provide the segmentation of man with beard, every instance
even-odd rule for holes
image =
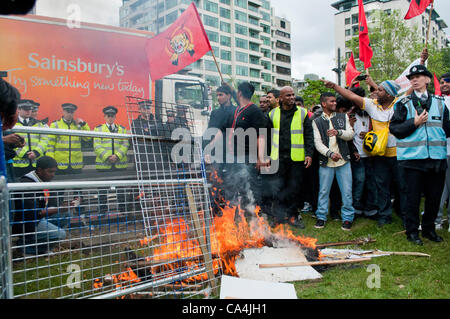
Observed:
[[[375,177],[375,182],[377,186],[378,218],[378,226],[382,227],[393,222],[392,221],[391,182],[395,182],[400,202],[398,213],[404,217],[405,208],[405,191],[405,185],[403,181],[403,171],[397,167],[396,138],[391,134],[389,134],[387,147],[383,156],[375,156],[372,158],[373,168],[373,173]],[[389,127],[392,118],[394,113],[394,105],[397,101],[396,97],[400,88],[398,84],[390,80],[386,80],[377,86],[376,93],[377,99],[364,98],[348,90],[328,81],[324,81],[326,86],[333,89],[345,98],[349,99],[359,108],[367,112],[371,119],[372,126],[374,131],[378,131]]]

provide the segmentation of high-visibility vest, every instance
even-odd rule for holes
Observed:
[[[59,135],[48,135],[48,146],[47,155],[54,158],[58,165],[58,169],[63,170],[67,169],[70,167],[74,169],[81,169],[83,166],[83,155],[81,149],[81,139],[88,141],[92,138],[86,137]],[[80,128],[75,122],[68,124],[62,119],[51,123],[50,128],[73,130],[80,130],[89,131],[90,129],[87,123]]]
[[[114,166],[119,169],[123,169],[127,168],[128,164],[127,158],[127,154],[129,143],[128,139],[106,138],[94,138],[94,150],[96,154],[96,169],[103,170],[110,169]],[[100,132],[110,132],[109,127],[105,124],[96,127],[93,131]],[[127,134],[127,130],[123,126],[115,124],[116,128],[116,131],[111,133]],[[114,164],[107,162],[108,157],[112,155],[118,155],[119,161]]]
[[[23,168],[27,167],[31,165],[34,167],[36,166],[36,162],[37,158],[31,162],[26,155],[30,151],[37,151],[39,154],[39,158],[45,154],[47,147],[48,139],[46,135],[41,134],[21,133],[16,133],[24,138],[25,144],[23,147],[16,149],[16,155],[13,159],[13,166],[19,168]],[[30,119],[32,125],[25,125],[21,122],[17,122],[15,126],[39,127],[43,124],[32,119]]]
[[[290,129],[291,137],[291,159],[294,161],[304,161],[305,159],[304,137],[303,122],[306,117],[307,113],[303,108],[297,107],[292,120]],[[278,160],[279,156],[279,146],[280,130],[281,110],[279,106],[270,112],[269,115],[273,125],[273,130],[271,152],[270,156],[273,161]]]
[[[403,139],[397,139],[397,160],[411,160],[426,159],[428,158],[441,160],[447,158],[447,141],[445,132],[443,128],[444,114],[444,110],[445,106],[443,98],[435,96],[432,97],[432,103],[428,115],[428,121],[416,129],[413,134]],[[407,115],[406,120],[413,119],[415,118],[415,109],[412,100],[407,97],[401,101],[407,110]]]

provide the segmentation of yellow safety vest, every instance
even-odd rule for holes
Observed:
[[[43,156],[46,151],[47,147],[48,139],[46,135],[39,134],[23,133],[16,133],[25,139],[25,145],[21,148],[16,149],[16,155],[13,159],[13,166],[19,168],[24,168],[30,165],[30,161],[26,155],[30,151],[36,151],[40,153],[39,157]],[[39,121],[28,127],[42,127]],[[35,167],[37,158],[31,162],[34,168]],[[24,126],[22,123],[18,122],[17,121],[16,126]],[[32,121],[34,119],[29,119]]]
[[[297,111],[295,112],[292,120],[290,129],[291,135],[291,159],[294,161],[304,161],[305,159],[304,137],[303,132],[303,122],[306,117],[307,113],[303,108],[297,106]],[[269,115],[273,125],[273,132],[272,139],[271,156],[270,154],[272,160],[278,160],[279,156],[279,147],[280,129],[281,111],[279,106],[270,112]]]
[[[81,169],[83,166],[83,155],[81,149],[81,139],[88,141],[92,138],[86,137],[59,135],[49,135],[48,140],[48,148],[47,155],[54,158],[57,162],[59,170],[64,170],[70,167],[74,169]],[[62,119],[51,123],[50,128],[73,130],[80,130],[89,131],[90,129],[87,123],[84,126],[80,127],[74,122],[68,124]]]
[[[108,157],[112,155],[118,155],[119,161],[114,164],[116,168],[120,169],[124,169],[128,167],[127,154],[129,143],[128,139],[97,138],[94,138],[94,150],[96,154],[96,169],[103,170],[111,169],[114,165],[107,162]],[[109,127],[105,124],[96,127],[93,131],[100,132],[110,132]],[[123,134],[127,134],[127,130],[123,126],[115,124],[117,128],[117,132],[114,133]]]

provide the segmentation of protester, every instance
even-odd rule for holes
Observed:
[[[353,105],[352,115],[349,116],[352,123],[352,116],[354,120],[353,128],[356,133],[352,142],[356,150],[353,156],[352,164],[353,186],[353,205],[355,209],[355,217],[362,216],[369,217],[373,217],[378,213],[377,200],[377,189],[375,181],[375,177],[373,171],[373,160],[363,149],[363,144],[365,136],[372,128],[371,119],[366,111],[362,110],[354,104]],[[362,97],[365,97],[365,90],[361,87],[351,88],[352,92]]]
[[[307,111],[303,108],[295,105],[295,95],[294,90],[290,87],[283,87],[280,92],[281,107],[273,109],[269,114],[268,118],[269,128],[274,129],[272,139],[272,143],[270,155],[272,162],[277,162],[277,171],[270,178],[270,182],[273,192],[274,204],[270,213],[274,220],[274,224],[283,223],[287,223],[295,227],[304,228],[302,220],[297,211],[297,200],[305,190],[306,186],[303,179],[305,168],[311,167],[314,148],[314,138],[311,121],[307,115]]]
[[[276,89],[274,89],[267,92],[267,96],[269,100],[270,106],[270,110],[275,109],[273,108],[279,107],[279,103],[280,91]]]
[[[267,95],[262,95],[259,100],[260,104],[259,106],[262,111],[263,112],[266,117],[267,115],[270,110],[270,101]]]
[[[241,208],[248,210],[252,210],[252,205],[261,202],[258,184],[258,172],[260,168],[268,164],[268,160],[264,158],[265,150],[265,136],[266,120],[260,108],[250,101],[256,88],[248,82],[242,82],[238,87],[237,94],[239,105],[234,114],[231,129],[227,131],[229,135],[228,146],[228,152],[233,155],[233,164],[230,172],[224,182],[227,187],[233,187],[235,191],[236,196],[241,196]]]
[[[389,134],[386,148],[383,156],[375,156],[372,158],[375,181],[377,186],[378,214],[377,222],[379,227],[392,223],[391,182],[395,183],[400,200],[399,215],[403,218],[405,210],[405,189],[406,185],[403,182],[403,171],[398,168],[396,156],[396,141],[393,135]],[[362,97],[329,81],[324,81],[326,87],[334,89],[338,93],[350,100],[357,106],[368,113],[371,118],[372,127],[374,131],[378,131],[388,128],[391,119],[394,113],[393,107],[397,100],[396,97],[400,88],[398,84],[393,81],[387,80],[376,86],[378,99],[374,100]],[[367,81],[371,81],[369,76]]]
[[[19,255],[28,254],[34,255],[39,254],[39,255],[48,253],[57,243],[66,238],[66,233],[60,224],[64,222],[59,218],[61,213],[66,212],[70,207],[74,207],[78,204],[73,202],[68,205],[59,207],[55,196],[46,190],[43,190],[36,193],[32,192],[25,192],[19,195],[15,199],[15,205],[14,218],[12,232],[16,235],[21,234],[16,246],[20,247]],[[20,183],[34,183],[49,182],[53,180],[58,166],[56,160],[47,156],[43,156],[38,159],[35,170],[27,174],[20,179]]]
[[[212,164],[212,170],[218,174],[214,174],[210,175],[210,182],[216,189],[215,193],[210,193],[213,200],[213,214],[220,214],[219,208],[215,203],[220,200],[220,195],[226,200],[231,200],[230,189],[222,189],[220,184],[229,172],[230,172],[232,163],[227,163],[227,144],[229,143],[227,132],[232,126],[233,118],[236,108],[231,101],[233,93],[231,87],[227,85],[222,85],[216,90],[217,98],[220,107],[211,112],[207,133],[214,133],[214,138],[204,137],[204,141],[208,143],[204,148],[205,152],[205,162],[208,164]],[[214,154],[209,153],[214,149]],[[213,162],[212,158],[216,159]]]
[[[400,165],[404,170],[404,178],[407,186],[406,199],[406,215],[405,222],[407,239],[416,245],[424,245],[419,236],[419,228],[420,222],[419,209],[423,190],[425,197],[425,209],[421,224],[422,236],[434,242],[441,242],[442,238],[435,231],[435,222],[438,212],[445,181],[445,172],[447,168],[447,139],[450,135],[450,122],[448,106],[446,107],[444,98],[433,95],[427,92],[427,87],[432,80],[433,76],[424,65],[412,66],[407,76],[414,92],[397,102],[390,126],[390,131],[397,139],[397,157]]]
[[[443,225],[444,217],[444,206],[447,201],[447,221],[450,217],[449,211],[450,213],[450,201],[449,197],[450,193],[450,137],[447,140],[447,164],[448,166],[446,172],[446,181],[444,187],[443,194],[441,198],[440,206],[438,215],[435,222],[436,226],[436,229],[442,229]],[[446,105],[449,106],[450,104],[450,73],[444,73],[440,78],[440,91],[446,102]],[[450,224],[449,226],[449,233],[450,231]]]
[[[334,178],[336,176],[342,196],[343,207],[341,212],[342,220],[342,229],[347,231],[351,229],[352,224],[354,217],[354,209],[352,205],[352,176],[350,162],[350,153],[347,142],[352,139],[354,134],[350,124],[348,116],[344,113],[336,113],[336,97],[330,93],[323,93],[320,98],[321,105],[324,113],[313,121],[314,135],[315,146],[319,153],[319,162],[320,166],[319,171],[320,187],[318,203],[318,207],[316,212],[317,220],[315,228],[324,228],[327,219],[330,189]]]

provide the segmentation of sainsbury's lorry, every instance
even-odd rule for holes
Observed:
[[[211,102],[205,81],[199,77],[183,74],[174,74],[157,81],[151,81],[145,48],[146,40],[154,35],[150,32],[88,23],[81,23],[79,27],[71,27],[62,19],[30,15],[26,16],[0,16],[0,31],[3,48],[0,61],[0,70],[8,72],[7,81],[19,89],[23,99],[31,99],[40,103],[39,118],[48,117],[50,122],[59,119],[62,114],[61,103],[72,103],[79,106],[75,116],[87,122],[91,129],[104,122],[102,109],[111,104],[119,109],[116,121],[128,128],[129,122],[125,106],[128,96],[155,101],[153,109],[155,116],[165,122],[166,118],[163,103],[175,105],[182,104],[190,108],[193,116],[194,135],[201,135],[206,128]]]

